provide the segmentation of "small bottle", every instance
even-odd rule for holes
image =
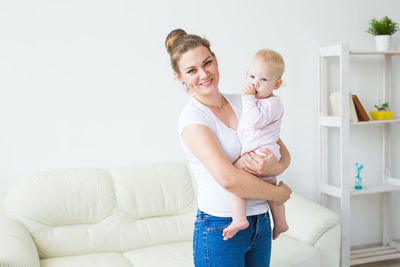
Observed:
[[[362,179],[360,175],[361,169],[363,168],[363,164],[356,163],[356,167],[357,173],[355,181],[355,190],[361,190],[362,188]]]

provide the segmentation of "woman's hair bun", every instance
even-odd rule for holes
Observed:
[[[181,29],[176,29],[172,31],[171,31],[166,38],[165,45],[167,52],[171,55],[173,47],[177,40],[178,40],[182,37],[188,34],[183,30]]]

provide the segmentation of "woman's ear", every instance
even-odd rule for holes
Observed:
[[[182,76],[179,74],[175,72],[174,71],[174,75],[176,79],[180,82],[184,81],[182,80]]]

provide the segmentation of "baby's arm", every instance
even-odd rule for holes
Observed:
[[[241,123],[242,127],[247,128],[262,128],[282,118],[283,112],[283,107],[280,102],[279,98],[272,97],[256,100],[255,95],[255,91],[258,86],[251,83],[248,83],[242,91],[242,108]]]
[[[255,128],[257,123],[260,116],[262,116],[262,112],[257,106],[255,96],[256,92],[256,88],[259,86],[258,84],[248,83],[242,91],[242,107],[241,124],[246,128]]]

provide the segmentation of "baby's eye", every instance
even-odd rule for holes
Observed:
[[[262,78],[261,80],[262,82],[266,82],[268,80],[266,78]]]
[[[255,79],[255,76],[253,75],[248,76],[252,79]]]

